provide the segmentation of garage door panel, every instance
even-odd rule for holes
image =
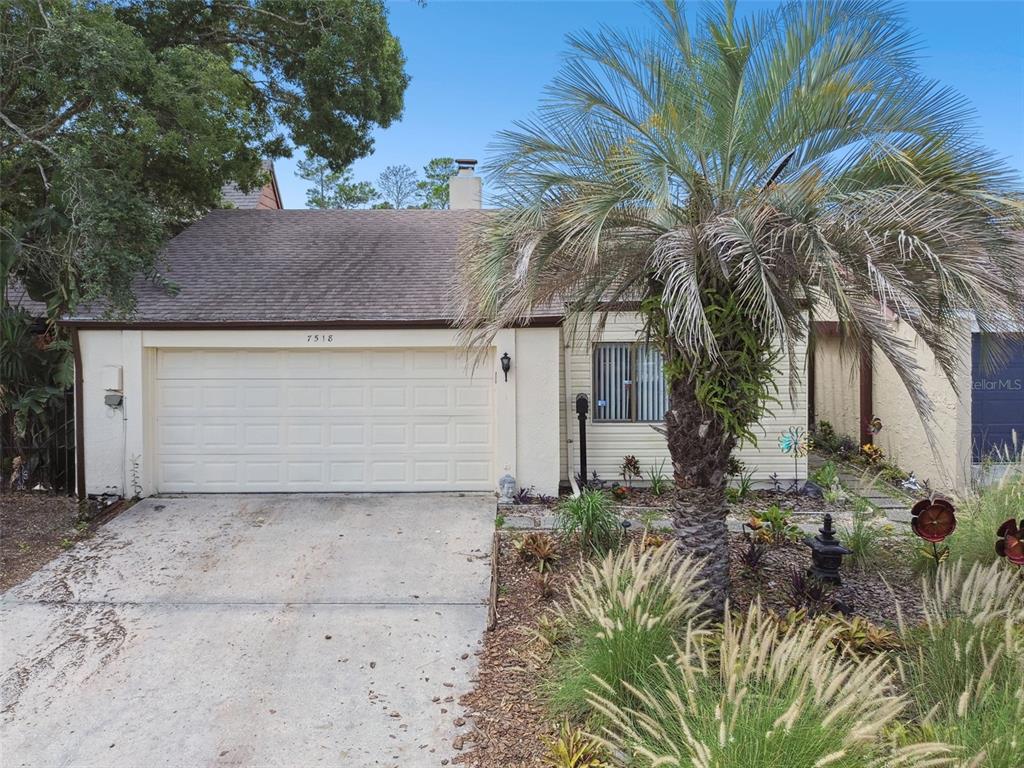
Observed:
[[[323,350],[311,351],[265,350],[159,350],[157,368],[157,415],[158,489],[165,491],[303,491],[488,490],[492,487],[493,415],[492,381],[471,376],[458,350]]]

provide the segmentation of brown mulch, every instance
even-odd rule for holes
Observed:
[[[566,582],[579,570],[579,551],[562,546],[561,558],[553,567],[555,593],[550,599],[539,598],[534,569],[522,560],[512,543],[521,533],[505,531],[500,536],[498,618],[495,630],[486,634],[480,657],[476,688],[459,699],[475,729],[460,745],[464,750],[452,762],[478,768],[540,768],[546,750],[543,738],[557,731],[557,723],[548,714],[538,686],[545,672],[545,659],[535,656],[531,633],[540,618],[566,599]],[[894,550],[884,565],[885,579],[877,571],[863,572],[844,565],[842,586],[831,591],[830,598],[843,603],[874,623],[892,625],[897,620],[893,594],[900,601],[904,616],[913,621],[921,614],[917,579]],[[738,558],[746,543],[741,534],[733,534],[730,549],[731,601],[736,610],[745,611],[755,594],[760,596],[763,604],[784,615],[788,610],[792,569],[806,569],[810,562],[809,551],[804,545],[786,542],[769,548],[761,574],[754,578]]]
[[[133,501],[111,496],[92,498],[80,503],[75,498],[47,493],[15,491],[0,493],[0,593],[20,583],[63,551],[74,546],[76,542],[89,537],[99,527],[132,505]]]
[[[881,569],[862,570],[847,563],[841,568],[842,584],[828,591],[827,600],[840,608],[880,625],[895,626],[897,622],[897,602],[905,619],[912,623],[921,617],[920,581],[897,548],[886,553]],[[764,565],[756,575],[741,562],[741,555],[749,545],[743,534],[731,534],[730,559],[730,601],[736,611],[746,611],[753,599],[759,597],[763,606],[783,616],[794,606],[791,596],[794,572],[804,573],[811,564],[810,550],[803,543],[789,542],[770,546],[765,556]]]
[[[72,544],[85,531],[76,527],[79,521],[78,501],[70,497],[28,492],[9,492],[0,494],[0,591],[4,591],[21,582]]]
[[[542,737],[555,732],[555,725],[546,715],[543,702],[537,689],[544,667],[542,660],[534,656],[530,631],[535,627],[540,616],[565,599],[566,584],[571,575],[578,571],[579,551],[574,547],[561,546],[559,559],[552,568],[554,592],[548,599],[540,597],[534,568],[523,562],[513,544],[515,534],[503,532],[500,538],[498,616],[496,628],[486,635],[484,648],[479,659],[478,680],[475,689],[461,698],[460,703],[474,723],[475,731],[466,743],[466,752],[456,757],[453,763],[484,768],[522,768],[538,766],[545,751]]]

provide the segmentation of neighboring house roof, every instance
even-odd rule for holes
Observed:
[[[6,298],[9,305],[15,308],[21,308],[34,318],[44,318],[46,315],[46,305],[44,302],[36,301],[29,296],[22,283],[16,280],[12,280],[8,285],[6,291]]]
[[[179,289],[173,294],[148,281],[136,283],[137,311],[131,320],[117,325],[257,325],[261,324],[442,325],[454,318],[452,293],[457,271],[457,249],[460,232],[488,215],[480,210],[221,210],[212,212],[171,240],[161,256],[161,274]],[[101,311],[83,311],[67,322],[84,325],[90,321],[105,324]],[[549,311],[534,318],[557,320],[557,312]]]
[[[237,209],[247,209],[274,210],[283,208],[282,200],[278,187],[276,176],[272,162],[265,159],[262,164],[264,170],[269,173],[270,179],[268,183],[262,187],[253,189],[246,193],[233,183],[226,184],[222,191],[222,198],[233,207]]]

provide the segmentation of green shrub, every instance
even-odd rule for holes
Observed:
[[[665,460],[662,460],[660,464],[656,467],[652,466],[648,473],[650,489],[653,495],[657,496],[661,496],[669,489],[671,485],[668,477],[664,474]]]
[[[635,543],[616,554],[609,554],[599,563],[590,563],[570,583],[568,608],[560,611],[574,642],[553,659],[552,674],[547,686],[551,708],[558,715],[580,720],[591,714],[588,700],[597,690],[612,691],[616,697],[627,699],[630,686],[642,688],[660,676],[659,665],[675,653],[675,640],[688,625],[695,627],[701,622],[702,598],[698,593],[705,583],[699,577],[699,562],[689,556],[681,560],[672,545],[644,550]]]
[[[577,537],[583,550],[591,550],[601,553],[613,546],[622,537],[618,517],[611,499],[605,492],[598,490],[583,490],[579,496],[568,498],[559,503],[555,513],[559,531],[566,537]]]
[[[765,531],[769,539],[776,544],[780,544],[786,541],[798,541],[802,536],[802,530],[792,522],[792,512],[788,510],[783,510],[775,503],[756,515],[757,520],[766,526]]]
[[[823,489],[828,489],[833,487],[833,485],[839,482],[839,473],[836,464],[831,461],[827,461],[810,475],[810,479],[816,484]]]
[[[894,751],[883,737],[907,705],[894,691],[894,674],[884,654],[861,660],[835,653],[836,630],[807,622],[784,628],[755,602],[744,618],[727,617],[720,644],[710,645],[692,629],[684,635],[673,663],[662,663],[658,683],[627,687],[628,698],[609,688],[591,697],[592,706],[608,720],[606,742],[611,752],[624,755],[623,764],[634,766],[685,766],[695,768],[764,766],[852,768],[937,765],[926,761],[947,753],[941,745],[916,744]]]
[[[883,559],[885,554],[882,544],[891,531],[891,526],[880,526],[876,524],[874,516],[868,511],[855,511],[852,516],[852,526],[841,526],[839,537],[842,544],[851,550],[852,554],[848,556],[846,562],[860,569],[865,570],[878,567]]]
[[[924,626],[914,629],[901,622],[900,630],[907,652],[900,665],[901,679],[913,703],[916,727],[905,729],[904,740],[938,740],[957,747],[964,765],[992,768],[1019,768],[1024,746],[1020,723],[1024,721],[1024,678],[1021,659],[1024,654],[1024,584],[1018,571],[1001,561],[985,566],[976,563],[968,570],[963,560],[941,566],[933,584],[924,581]]]

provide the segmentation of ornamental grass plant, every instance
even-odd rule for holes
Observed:
[[[985,566],[959,561],[942,565],[933,582],[923,581],[924,625],[916,628],[900,622],[900,632],[908,651],[899,663],[901,685],[911,699],[913,719],[903,735],[905,740],[923,739],[944,741],[957,749],[958,765],[991,768],[1020,768],[1024,761],[1024,645],[1024,573],[1002,561]]]
[[[776,618],[756,601],[743,616],[726,618],[719,643],[707,644],[703,631],[692,626],[682,636],[672,660],[659,663],[658,678],[641,687],[627,684],[628,699],[609,686],[590,697],[590,704],[608,721],[602,736],[610,752],[621,756],[621,765],[714,768],[738,766],[783,766],[787,768],[923,766],[943,764],[951,751],[941,744],[923,743],[894,746],[886,736],[908,704],[895,690],[896,672],[885,656],[879,655],[860,661],[835,652],[836,631],[811,622],[782,628]]]
[[[659,666],[674,656],[676,639],[683,635],[695,638],[703,635],[702,580],[698,577],[700,564],[692,555],[680,559],[673,544],[645,549],[634,543],[616,553],[609,553],[599,562],[588,562],[570,584],[568,606],[560,612],[570,631],[571,643],[553,659],[553,672],[548,683],[549,700],[554,713],[583,721],[592,713],[587,699],[598,690],[611,691],[619,700],[630,701],[632,690],[639,690],[661,677]]]

